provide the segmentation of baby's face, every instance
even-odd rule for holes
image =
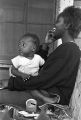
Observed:
[[[34,42],[33,44],[32,39],[33,38],[29,37],[25,39],[22,39],[20,42],[20,46],[19,44],[21,53],[26,54],[31,54],[31,51],[32,53],[34,46]]]

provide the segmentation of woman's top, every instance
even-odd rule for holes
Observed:
[[[42,70],[40,70],[39,75],[35,77],[29,77],[31,78],[27,81],[26,82],[24,87],[26,88],[24,89],[34,90],[32,89],[45,90],[49,92],[47,93],[58,93],[60,95],[61,99],[60,104],[68,104],[74,87],[77,73],[80,60],[80,50],[78,46],[73,42],[66,42],[68,43],[64,43],[57,47],[49,56],[44,65]]]

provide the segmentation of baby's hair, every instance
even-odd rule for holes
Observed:
[[[38,36],[36,34],[32,33],[26,33],[28,34],[24,34],[21,38],[20,41],[23,39],[25,39],[29,37],[33,38],[32,39],[32,41],[36,46],[36,53],[39,49],[40,41]]]

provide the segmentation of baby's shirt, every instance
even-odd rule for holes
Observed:
[[[36,54],[35,54],[33,58],[34,59],[29,59],[23,56],[21,56],[19,55],[12,59],[11,58],[12,64],[13,64],[15,68],[17,68],[20,72],[25,73],[29,75],[36,76],[38,75],[39,67],[43,65],[45,63],[44,59],[40,56]]]

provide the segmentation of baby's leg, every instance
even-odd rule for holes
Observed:
[[[0,89],[2,89],[7,88],[8,84],[8,80],[2,80],[0,83]]]

